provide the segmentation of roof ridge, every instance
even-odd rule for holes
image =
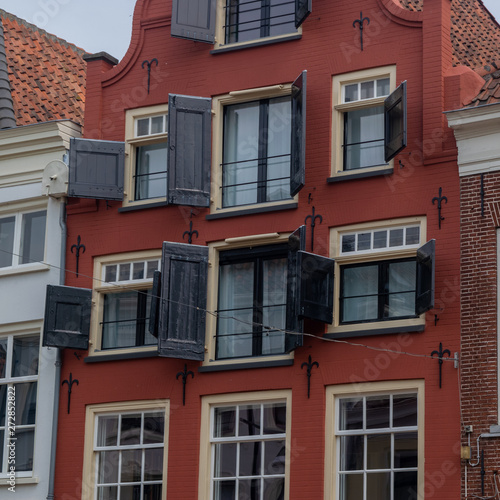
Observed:
[[[0,16],[1,18],[5,17],[12,21],[14,21],[32,31],[38,32],[41,35],[46,37],[50,39],[51,41],[56,42],[71,49],[81,55],[88,54],[88,52],[72,43],[69,42],[62,38],[50,33],[34,24],[27,21],[23,19],[0,8]]]

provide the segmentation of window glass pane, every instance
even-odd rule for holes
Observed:
[[[378,434],[376,435],[367,435],[367,469],[391,469],[391,434]]]
[[[257,203],[257,190],[259,147],[259,101],[228,106],[224,110],[224,142],[223,165],[223,206],[225,207]]]
[[[119,281],[126,281],[130,280],[130,272],[131,266],[129,263],[119,264]]]
[[[393,427],[417,426],[417,396],[411,394],[409,395],[398,395],[393,397]]]
[[[115,450],[113,451],[103,451],[98,454],[98,483],[101,484],[115,483],[118,482],[118,476],[119,452]]]
[[[359,99],[358,92],[358,84],[349,84],[344,87],[344,103],[356,101]]]
[[[342,474],[340,477],[340,500],[358,500],[363,499],[363,474]]]
[[[380,79],[376,81],[377,89],[377,97],[386,96],[388,96],[390,92],[390,79],[388,78],[383,78],[385,79]]]
[[[118,488],[115,486],[103,486],[105,487],[100,487],[97,489],[98,495],[98,500],[116,500],[118,497]]]
[[[6,444],[4,444],[4,439],[5,435],[4,430],[0,430],[0,472],[2,472],[3,456],[4,447],[6,450],[7,448]]]
[[[104,278],[106,282],[116,282],[117,280],[117,265],[106,265],[105,268],[105,278]]]
[[[103,317],[102,344],[102,349],[137,346],[136,342],[138,293],[134,291],[128,292],[104,294]]]
[[[38,375],[39,347],[39,335],[35,336],[31,336],[15,337],[13,343],[13,352],[12,377],[20,377],[34,375]]]
[[[16,472],[27,471],[31,471],[33,467],[34,433],[35,435],[34,429],[16,429]]]
[[[119,500],[133,500],[140,499],[141,491],[141,486],[139,485],[131,485],[127,486],[121,486]]]
[[[154,276],[154,271],[158,270],[158,261],[156,260],[154,261],[148,261],[147,264],[147,273],[146,278],[148,279],[152,279]]]
[[[238,436],[252,436],[261,434],[261,405],[244,405],[240,406],[239,413],[239,419]]]
[[[166,197],[167,185],[167,142],[137,147],[136,158],[135,187],[135,200],[141,200],[162,197]]]
[[[113,446],[117,445],[118,429],[118,416],[103,416],[98,418],[98,423],[97,446]]]
[[[363,429],[363,398],[349,398],[347,399],[341,399],[339,403],[340,418],[339,419],[339,426],[340,430],[346,430]]]
[[[231,481],[225,480],[227,481],[214,481],[214,500],[236,500],[236,480],[229,480]]]
[[[8,385],[0,385],[0,427],[1,427],[5,426],[6,406],[6,401],[8,389]],[[0,442],[0,445],[2,445],[2,442]]]
[[[340,436],[340,451],[341,455],[340,470],[345,471],[364,470],[364,436],[360,435],[356,435],[354,436]]]
[[[272,441],[264,442],[264,474],[266,475],[285,474],[285,452],[286,448],[284,439],[277,441]]]
[[[125,450],[122,452],[121,467],[121,482],[141,482],[142,458],[142,449],[134,449],[132,450]]]
[[[242,0],[227,0],[226,25],[226,43],[242,42],[256,39],[261,37],[261,10],[259,6],[256,6],[254,1]]]
[[[161,500],[162,485],[160,484],[150,484],[148,485],[144,485],[144,499],[151,500]]]
[[[378,315],[378,265],[368,265],[346,268],[342,269],[342,284],[343,288],[342,313],[342,322],[370,320],[377,319]]]
[[[33,262],[43,261],[44,257],[45,243],[46,215],[46,211],[32,213],[23,215],[21,238],[21,258],[20,260],[21,264],[25,264]]]
[[[345,120],[344,165],[344,169],[349,170],[374,166],[385,164],[384,153],[384,118],[383,107],[377,106],[355,110],[344,113]]]
[[[367,99],[375,97],[375,83],[374,81],[370,81],[368,82],[362,82],[360,86],[361,88],[361,99]]]
[[[415,432],[411,433],[394,434],[394,468],[413,468],[418,466],[418,434]]]
[[[355,251],[355,242],[356,238],[355,235],[343,235],[342,238],[342,251],[343,253],[347,252],[351,252]]]
[[[122,416],[121,423],[120,445],[131,445],[140,443],[141,429],[141,414],[133,414],[131,415],[126,415]]]
[[[240,480],[239,483],[238,499],[257,499],[261,498],[260,495],[260,484],[261,486],[260,480]]]
[[[142,119],[138,119],[136,123],[137,125],[137,136],[142,136],[149,135],[149,118],[146,118]]]
[[[367,492],[369,492],[370,500],[386,500],[391,498],[391,472],[384,472],[382,473],[371,473],[367,474]]]
[[[420,241],[420,228],[418,227],[411,227],[406,229],[406,245],[411,245],[418,244]]]
[[[144,279],[145,262],[137,262],[133,264],[133,270],[132,279],[135,280],[140,280]]]
[[[401,227],[401,229],[394,229],[390,230],[389,246],[392,247],[402,246],[404,241],[403,238],[404,231]]]
[[[16,426],[21,425],[34,425],[36,418],[37,382],[30,382],[32,383],[16,384],[14,385],[15,391],[16,414],[15,415]]]
[[[295,4],[293,0],[270,0],[270,18],[269,22],[270,26],[269,31],[269,36],[278,36],[284,34],[296,32],[295,23]]]
[[[385,397],[375,397],[366,397],[366,429],[386,428],[390,427],[390,400],[389,396]]]
[[[264,498],[271,500],[284,500],[284,479],[276,478],[271,479],[264,479]]]
[[[144,420],[143,443],[146,444],[159,443],[163,443],[164,429],[164,417],[163,413],[149,414],[144,414]]]
[[[156,134],[163,133],[164,129],[163,127],[164,121],[164,116],[162,115],[163,116],[152,117],[151,120],[151,134]]]
[[[157,481],[162,480],[163,474],[163,448],[156,448],[154,449],[148,449],[144,450],[144,458],[145,462],[144,473],[144,481]]]
[[[360,251],[365,250],[369,250],[371,247],[371,233],[361,233],[359,234],[358,235],[358,239],[357,250]]]
[[[274,434],[285,433],[286,429],[286,406],[285,402],[280,404],[264,404],[264,425],[263,434]]]
[[[239,475],[242,476],[251,476],[260,475],[261,473],[262,455],[261,457],[263,443],[259,441],[254,442],[244,442],[240,443],[240,452]]]
[[[415,316],[415,297],[416,275],[416,262],[413,260],[406,262],[397,262],[389,264],[389,280],[388,284],[389,294],[388,308],[387,317],[394,318],[392,317]]]
[[[375,231],[374,234],[374,239],[373,248],[375,249],[386,248],[387,246],[387,232],[388,231],[385,230],[381,231]]]
[[[14,246],[14,238],[15,220],[15,216],[0,219],[0,268],[5,267],[11,266],[12,262]]]
[[[417,497],[417,479],[418,475],[417,471],[412,472],[408,471],[409,472],[395,472],[394,477],[394,500],[406,500]]]
[[[0,379],[5,378],[6,374],[6,368],[7,346],[7,340],[7,338],[0,339]]]
[[[237,443],[226,443],[224,444],[215,444],[215,458],[214,477],[236,477],[237,451]]]
[[[215,437],[230,437],[235,436],[236,409],[237,408],[233,407],[223,408],[214,408],[214,428],[213,432]]]

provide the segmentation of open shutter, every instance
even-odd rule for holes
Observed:
[[[384,143],[385,153],[385,162],[389,161],[407,146],[407,85],[405,80],[394,92],[385,99],[384,106],[385,135]]]
[[[335,261],[332,259],[302,251],[298,251],[298,264],[300,271],[300,303],[299,314],[304,317],[330,324],[333,322],[333,309],[334,273]]]
[[[211,139],[211,99],[198,97],[175,95],[170,94],[169,98],[168,119],[168,138],[169,148],[168,168],[169,172],[168,193],[168,202],[174,204],[205,207],[209,207],[210,195]]]
[[[307,71],[303,71],[292,85],[292,115],[291,138],[291,161],[290,184],[290,196],[294,196],[305,186],[305,163],[306,141],[306,91]]]
[[[213,44],[215,39],[216,0],[173,0],[172,8],[171,29],[171,36],[176,37]]]
[[[419,248],[417,252],[417,268],[416,301],[416,314],[419,315],[433,308],[434,306],[435,284],[435,239],[429,241]]]
[[[295,25],[297,29],[305,20],[312,11],[312,0],[295,0]]]
[[[208,247],[188,244],[164,242],[162,260],[161,303],[158,336],[158,351],[160,356],[184,359],[203,360],[205,349],[205,334],[207,287],[208,255]]]
[[[306,226],[301,226],[289,236],[288,243],[287,283],[286,321],[286,331],[302,333],[303,329],[303,321],[299,315],[300,301],[300,271],[298,253],[306,248]],[[287,333],[285,339],[285,351],[290,352],[303,344],[303,336]]]
[[[88,349],[91,308],[91,299],[92,291],[88,289],[76,288],[64,286],[47,285],[46,298],[43,341],[43,346],[78,349]]]
[[[150,320],[149,323],[149,332],[156,338],[158,338],[159,314],[160,310],[161,281],[161,271],[155,271],[153,277],[153,284],[151,294]]]
[[[70,144],[69,167],[69,196],[86,198],[112,200],[123,200],[124,182],[124,168],[125,148],[123,142],[118,142],[71,138]]]

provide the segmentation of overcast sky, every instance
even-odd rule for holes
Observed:
[[[132,15],[136,0],[0,0],[0,8],[28,21],[63,39],[74,44],[91,53],[104,51],[121,60],[130,43]],[[483,0],[484,4],[496,18],[500,22],[500,0]]]

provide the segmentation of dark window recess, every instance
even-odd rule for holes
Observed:
[[[161,271],[154,271],[153,279],[152,294],[150,313],[149,330],[150,334],[156,338],[158,338],[158,331],[159,321],[160,307],[161,285]]]
[[[161,277],[161,288],[160,308],[158,318],[158,351],[160,356],[184,359],[203,360],[205,349],[205,333],[207,290],[208,247],[186,244],[164,242],[163,247]],[[152,317],[151,322],[156,321]]]
[[[407,84],[405,80],[394,92],[385,99],[384,105],[385,141],[384,139],[385,159],[386,163],[389,161],[407,146]]]
[[[92,291],[87,289],[59,286],[47,285],[44,323],[43,346],[49,346],[62,348],[83,349],[88,349],[89,334],[90,328],[91,300]]]
[[[307,71],[303,71],[296,80],[292,83],[292,126],[291,151],[290,195],[294,196],[305,186],[305,165],[306,143],[306,100],[307,78]]]
[[[168,130],[168,188],[167,197],[169,204],[208,207],[210,200],[211,139],[211,99],[206,98],[169,94]]]
[[[435,284],[435,239],[429,241],[418,249],[417,254],[417,286],[416,309],[416,314],[421,314],[429,310],[434,308]]]
[[[116,142],[71,138],[69,158],[69,186],[68,190],[69,196],[85,198],[113,200],[123,200],[124,184],[124,163],[125,155],[123,142]]]
[[[215,37],[216,7],[216,0],[173,0],[172,7],[171,32],[171,36],[213,44]]]

